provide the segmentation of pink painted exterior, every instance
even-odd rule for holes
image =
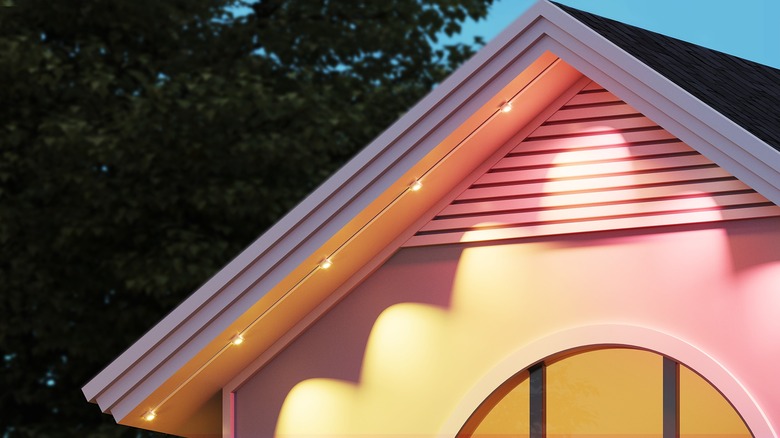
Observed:
[[[416,204],[417,210],[392,209],[388,215],[409,215],[414,226],[394,234],[387,245],[350,260],[352,272],[342,287],[332,286],[327,297],[279,337],[269,335],[271,346],[253,356],[232,351],[206,364],[209,356],[227,343],[238,320],[279,312],[272,300],[281,285],[308,281],[300,272],[315,269],[324,249],[344,246],[343,233],[372,227],[361,216],[378,201],[404,190],[410,174],[440,147],[506,99],[501,93],[538,61],[549,55],[593,80],[772,203],[780,204],[780,153],[549,3],[541,0],[246,250],[217,274],[83,388],[84,396],[122,423],[191,436],[218,433],[219,425],[187,428],[203,407],[216,417],[211,401],[223,391],[222,436],[267,436],[277,430],[280,413],[293,419],[300,407],[282,408],[292,389],[294,402],[313,388],[311,383],[333,384],[345,393],[360,394],[366,379],[366,344],[397,317],[415,311],[433,315],[426,323],[430,329],[450,325],[453,315],[484,309],[484,322],[447,339],[453,350],[439,356],[458,363],[481,348],[480,361],[452,369],[447,380],[422,395],[410,392],[399,409],[426,415],[386,427],[407,427],[407,432],[439,430],[441,436],[452,436],[475,406],[510,373],[556,351],[591,343],[616,343],[653,349],[686,363],[717,385],[743,415],[757,437],[773,437],[780,426],[780,388],[772,372],[780,356],[780,330],[773,310],[780,304],[780,221],[776,218],[716,222],[735,218],[722,215],[709,224],[658,227],[648,222],[643,230],[603,231],[559,237],[537,236],[522,240],[397,249],[457,196]],[[505,122],[493,144],[480,143],[488,152],[472,152],[469,172],[486,171],[485,156],[503,157],[504,134],[511,136]],[[169,397],[179,381],[191,382],[189,370],[205,367],[204,378],[183,391],[191,404],[184,408]],[[535,108],[517,132],[527,134],[549,115],[540,100],[532,100],[526,108]],[[154,425],[141,422],[142,413],[167,401]],[[501,312],[520,308],[534,324]],[[504,286],[526,282],[533,287],[512,289],[524,295],[511,295]],[[507,318],[500,331],[482,332],[499,318]],[[475,272],[470,267],[481,260],[490,262]],[[459,183],[465,188],[474,181],[464,177]],[[486,309],[480,303],[505,304]],[[470,341],[469,333],[485,335]]]
[[[780,321],[775,314],[780,302],[780,218],[769,218],[648,229],[603,232],[481,244],[462,244],[402,249],[362,283],[353,292],[272,361],[235,390],[236,436],[271,436],[277,432],[278,415],[291,389],[311,379],[340,380],[360,393],[365,363],[371,363],[367,344],[387,322],[382,317],[408,305],[438,309],[445,320],[473,310],[462,306],[477,306],[477,300],[491,301],[493,305],[481,307],[483,324],[500,324],[500,329],[492,332],[500,340],[476,338],[459,346],[462,361],[475,352],[487,352],[448,384],[454,395],[449,406],[435,407],[440,400],[425,387],[405,388],[410,417],[419,407],[441,424],[441,437],[455,432],[493,389],[514,373],[543,358],[563,350],[595,344],[619,344],[651,349],[685,363],[707,378],[732,402],[757,437],[776,436],[772,426],[780,423],[780,381],[776,377],[776,364],[780,362]],[[481,344],[495,341],[500,346],[486,351]],[[490,289],[490,284],[512,284],[511,288]],[[477,334],[484,330],[477,322],[471,329]],[[483,291],[472,289],[481,284],[487,285]],[[434,389],[442,382],[429,382]]]

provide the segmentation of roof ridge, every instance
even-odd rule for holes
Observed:
[[[548,0],[548,2],[553,4],[574,17],[581,21],[576,15],[579,14],[596,18],[623,26],[640,30],[644,32],[656,35],[663,38],[667,38],[681,43],[685,45],[689,45],[711,52],[723,55],[727,57],[733,58],[760,68],[772,70],[780,74],[780,68],[771,66],[736,55],[725,52],[688,41],[683,39],[647,29],[636,25],[628,24],[624,22],[563,4],[556,1]]]
[[[587,12],[551,1],[554,5],[653,69],[680,87],[725,116],[775,149],[780,151],[780,69],[762,64],[672,37]]]

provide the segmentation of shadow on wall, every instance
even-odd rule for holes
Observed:
[[[721,321],[746,303],[733,292],[740,273],[774,265],[763,281],[753,274],[744,277],[762,284],[741,288],[766,297],[771,275],[780,274],[780,233],[769,233],[778,218],[723,222],[725,213],[752,208],[754,198],[730,175],[650,121],[594,85],[583,98],[523,142],[424,228],[431,233],[461,235],[461,241],[507,239],[498,244],[488,242],[406,248],[401,250],[236,391],[237,436],[312,435],[326,431],[334,435],[381,430],[388,434],[434,431],[474,381],[516,349],[566,327],[606,323],[630,323],[680,335],[714,355],[731,359],[735,369],[751,370],[767,344],[767,333],[780,333],[774,319],[761,317],[754,327],[725,326]],[[616,125],[582,124],[576,114],[594,108],[620,110]],[[762,315],[760,305],[736,316],[748,321]],[[740,343],[720,342],[739,337]]]
[[[780,233],[766,234],[780,222],[778,218],[645,229],[603,232],[517,240],[503,242],[404,249],[352,293],[346,313],[330,314],[341,321],[324,320],[291,348],[284,372],[309,367],[294,375],[282,389],[289,391],[274,432],[279,436],[310,436],[316,432],[336,435],[373,433],[379,430],[389,434],[432,434],[479,378],[514,351],[567,327],[627,323],[677,335],[722,361],[724,366],[742,379],[765,379],[772,366],[760,361],[771,349],[778,324],[769,318],[753,324],[755,310],[734,313],[744,305],[743,297],[760,289],[734,287],[733,260],[743,254],[730,252],[726,229],[754,226],[753,235],[763,235],[766,243],[780,238]],[[338,356],[342,334],[355,327],[361,331],[342,338],[361,340],[344,369]],[[399,299],[374,301],[368,313],[360,307],[364,294],[375,298],[390,295]],[[260,411],[263,388],[256,386],[257,401],[253,408]],[[262,378],[270,385],[272,373],[260,373],[252,386]],[[348,321],[358,314],[368,318],[357,325]],[[269,416],[263,430],[270,430],[275,419]],[[320,357],[304,349],[318,345]],[[515,365],[514,373],[534,361]],[[772,393],[771,385],[754,391]],[[726,314],[734,324],[722,324]],[[283,402],[275,398],[273,409]],[[339,381],[335,375],[348,375]]]
[[[437,278],[454,279],[457,263],[447,251],[429,250],[408,251],[403,258],[393,257],[358,287],[361,293],[351,293],[315,324],[316,329],[305,332],[263,369],[236,390],[236,415],[243,420],[237,426],[237,436],[273,436],[278,416],[286,396],[298,383],[311,379],[324,378],[356,383],[360,382],[366,346],[373,327],[382,312],[394,305],[401,303],[419,303],[446,309],[450,307],[452,283],[440,282],[433,284],[427,281],[434,271]]]

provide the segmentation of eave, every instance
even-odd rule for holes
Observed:
[[[780,203],[780,155],[775,150],[550,3],[540,1],[476,55],[166,317],[83,388],[84,395],[122,424],[182,435],[201,433],[218,421],[222,388],[259,368],[338,301],[339,297],[389,255],[476,175],[497,159],[512,137],[520,138],[537,124],[587,75],[776,203]],[[232,337],[242,332],[247,341],[239,347],[227,347]],[[317,270],[319,262],[329,256],[335,265],[329,270]],[[159,406],[154,422],[144,422],[143,413]],[[514,109],[509,113],[500,113],[499,107],[512,97]],[[409,193],[408,186],[420,178],[424,190]],[[194,417],[206,418],[201,425],[192,422]]]

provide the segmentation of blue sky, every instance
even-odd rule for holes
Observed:
[[[563,4],[687,41],[774,67],[780,69],[780,0],[556,0]],[[459,39],[470,42],[474,35],[481,35],[488,41],[510,24],[533,4],[536,0],[496,0],[486,20],[467,23]]]

